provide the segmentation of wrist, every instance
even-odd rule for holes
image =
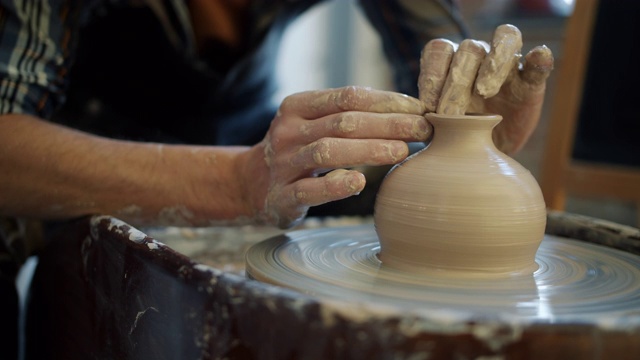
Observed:
[[[150,162],[151,166],[141,174],[140,180],[145,180],[145,185],[138,188],[142,191],[131,193],[131,204],[145,204],[138,206],[124,206],[115,213],[127,220],[144,225],[195,226],[221,226],[247,223],[250,215],[241,199],[243,188],[240,176],[236,170],[241,156],[249,148],[237,147],[191,146],[177,145],[149,145],[149,147],[156,146],[155,159]]]
[[[188,197],[189,207],[194,210],[194,214],[198,225],[238,225],[252,223],[253,207],[246,199],[251,192],[251,184],[246,183],[251,180],[251,171],[245,171],[251,167],[247,163],[247,153],[252,149],[248,147],[201,147],[190,150],[195,157],[194,161],[184,170],[184,174],[193,174],[188,187]]]
[[[270,181],[269,174],[269,166],[266,161],[265,147],[264,142],[262,142],[238,154],[235,164],[235,178],[237,181],[238,201],[242,208],[242,213],[246,215],[249,221],[256,224],[267,224],[268,220],[265,215],[266,198],[268,191]]]

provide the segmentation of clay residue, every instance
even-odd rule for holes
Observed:
[[[364,185],[359,176],[360,175],[358,172],[349,170],[341,169],[336,169],[325,175],[326,180],[337,184],[342,188],[338,191],[341,193],[346,193],[351,195],[355,195],[359,193],[362,189]]]
[[[331,123],[333,129],[342,134],[346,134],[351,133],[358,129],[359,125],[359,118],[355,115],[351,113],[344,113],[339,116],[338,121]]]
[[[96,216],[91,219],[92,230],[97,229],[98,225],[101,221],[106,220],[109,222],[107,229],[114,232],[118,233],[132,241],[138,243],[142,243],[146,238],[146,234],[121,220],[110,216],[105,215],[103,216]],[[98,232],[92,232],[92,236],[98,240]]]
[[[546,84],[546,80],[549,76],[554,67],[554,57],[550,49],[544,45],[534,47],[527,55],[522,73],[522,77],[525,83],[535,86],[540,86],[540,90],[544,90]]]
[[[136,217],[140,216],[142,213],[142,208],[139,206],[132,204],[121,209],[116,211],[115,214],[116,216],[131,217],[135,218]]]
[[[427,112],[435,112],[447,77],[448,71],[456,46],[453,42],[441,39],[435,39],[426,44],[422,52],[420,62],[420,72],[418,80],[419,98],[425,105]]]
[[[272,146],[270,132],[269,134],[268,132],[263,141],[264,147],[264,160],[267,167],[268,168],[272,167],[271,166],[273,157],[274,157],[275,153]]]
[[[381,145],[383,153],[384,153],[383,158],[389,158],[394,163],[398,162],[406,157],[408,153],[408,147],[395,143],[385,143]]]
[[[431,125],[426,121],[421,121],[417,122],[413,122],[409,128],[407,132],[404,133],[412,138],[416,139],[420,139],[422,141],[426,141],[429,137],[432,131]]]
[[[458,50],[453,57],[449,74],[445,83],[441,98],[437,108],[437,113],[449,115],[464,115],[471,101],[472,87],[481,63],[485,55],[485,51],[484,47],[480,42],[472,40],[465,40],[461,44]]]
[[[139,312],[138,312],[136,316],[132,326],[130,330],[129,335],[132,335],[141,320],[149,310],[158,313],[159,313],[159,310],[154,307],[149,307],[144,310]]]
[[[306,122],[302,124],[299,129],[300,133],[304,136],[310,136],[314,127],[310,122]]]
[[[516,64],[521,56],[522,40],[520,31],[515,26],[509,25],[501,25],[496,30],[491,45],[491,51],[481,66],[478,72],[478,78],[476,82],[476,92],[480,95],[486,98],[491,97],[497,94],[505,80]]]
[[[424,105],[416,99],[406,95],[396,94],[390,94],[370,105],[366,110],[373,112],[386,113],[403,113],[422,114],[425,110]]]
[[[164,224],[171,224],[177,226],[189,226],[193,224],[193,220],[195,216],[186,206],[182,205],[178,205],[171,207],[166,207],[161,210],[158,215],[158,222]]]
[[[307,198],[308,198],[308,193],[307,193],[303,191],[297,191],[295,194],[295,198],[298,200],[303,201]]]
[[[508,345],[516,342],[520,340],[522,336],[523,330],[523,326],[508,325],[497,323],[492,323],[480,324],[471,328],[471,332],[473,336],[487,345],[492,351],[499,352],[502,350]]]
[[[319,112],[335,106],[334,112],[353,111],[365,111],[379,113],[403,113],[420,114],[424,113],[424,105],[417,99],[401,94],[393,92],[374,90],[367,87],[350,86],[337,89],[333,89],[314,98],[308,105],[312,109]]]
[[[312,149],[312,158],[315,165],[320,165],[320,166],[328,164],[332,159],[330,150],[336,147],[335,141],[330,139],[325,140],[316,142],[310,145]]]
[[[309,206],[313,206],[327,202],[327,199],[337,199],[346,197],[356,195],[362,190],[365,184],[364,176],[357,171],[341,169],[336,169],[324,175],[323,180],[324,183],[316,188],[303,190],[297,190],[295,193],[295,199],[301,204]]]

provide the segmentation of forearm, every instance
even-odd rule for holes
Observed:
[[[131,223],[143,225],[158,224],[208,225],[216,223],[238,222],[253,216],[252,211],[242,200],[241,182],[237,181],[237,157],[247,148],[230,148],[179,146],[120,141],[96,137],[23,115],[0,115],[0,214],[47,219],[60,219],[92,214],[111,214]]]

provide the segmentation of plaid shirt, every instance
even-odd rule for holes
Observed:
[[[78,36],[82,27],[104,13],[105,9],[115,6],[149,7],[161,23],[167,38],[177,51],[185,57],[197,58],[194,39],[189,16],[188,1],[184,0],[0,0],[0,114],[21,113],[34,115],[49,120],[65,101],[65,92],[69,85],[69,74],[74,58]],[[417,92],[416,81],[418,77],[420,52],[425,43],[434,38],[442,37],[457,41],[466,36],[463,24],[451,0],[360,0],[360,6],[371,23],[381,37],[384,50],[394,70],[396,86],[398,91],[415,96]],[[250,4],[253,22],[250,26],[249,38],[264,39],[263,35],[275,28],[281,31],[295,18],[321,0],[253,0]],[[22,237],[15,234],[25,228],[14,221],[0,221],[0,245],[0,262],[3,253],[24,252]],[[284,22],[283,26],[274,26],[278,21]],[[24,259],[24,254],[16,254],[18,259]]]
[[[181,0],[0,0],[0,114],[13,113],[26,113],[48,119],[65,100],[65,90],[69,81],[68,74],[73,61],[76,41],[81,26],[92,19],[104,3],[121,3],[131,6],[148,6],[152,8],[165,28],[167,36],[178,50],[189,56],[195,56],[195,47],[188,14],[187,1]],[[395,71],[396,84],[399,91],[415,95],[415,85],[419,68],[419,55],[422,47],[428,40],[439,37],[459,40],[464,32],[463,26],[455,9],[450,3],[444,0],[361,0],[360,4],[371,23],[381,36],[385,53]],[[294,12],[301,13],[320,0],[276,1],[254,1],[251,6],[258,19],[251,31],[256,34],[266,31],[273,23],[279,13],[295,8]]]

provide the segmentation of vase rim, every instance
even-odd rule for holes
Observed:
[[[452,115],[433,113],[425,113],[425,117],[429,118],[444,119],[463,119],[486,120],[502,120],[502,116],[498,114],[484,113],[467,113],[463,115]]]

